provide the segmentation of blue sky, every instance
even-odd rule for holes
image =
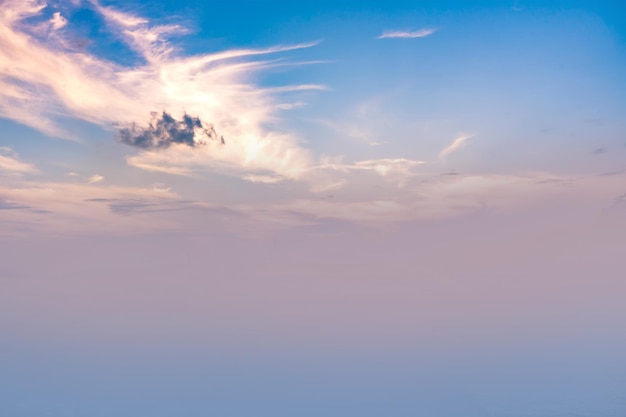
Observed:
[[[624,112],[623,73],[625,63],[623,29],[613,21],[620,9],[607,3],[602,6],[568,3],[550,6],[507,2],[465,3],[393,3],[382,9],[374,4],[351,3],[299,5],[271,2],[249,2],[239,14],[229,8],[243,8],[237,3],[207,7],[191,2],[181,6],[165,3],[124,5],[127,13],[150,14],[156,24],[178,24],[190,32],[173,37],[177,55],[209,53],[238,48],[261,48],[273,45],[320,41],[319,45],[259,59],[279,59],[289,64],[247,74],[257,88],[316,85],[326,90],[296,91],[279,97],[297,109],[273,111],[272,119],[262,120],[272,128],[290,133],[317,157],[324,155],[355,161],[399,157],[421,161],[436,159],[440,151],[458,136],[475,135],[472,146],[439,169],[507,173],[535,170],[570,174],[619,164],[624,127],[618,116]],[[117,160],[97,161],[97,165],[124,165],[123,156],[132,150],[114,146],[116,119],[97,124],[68,114],[60,123],[67,126],[61,135],[85,142],[87,147],[48,141],[37,132],[18,131],[15,139],[6,134],[5,145],[44,164],[49,162],[32,153],[35,148],[64,153],[67,165],[85,163],[96,146],[111,146],[110,152],[119,154]],[[78,43],[86,43],[86,52],[127,67],[142,66],[142,60],[92,9],[59,4],[76,23],[76,30],[69,35]],[[411,39],[376,39],[386,30],[437,29],[430,37]],[[590,158],[589,152],[614,149],[602,158]],[[20,129],[7,119],[4,130]],[[32,147],[22,138],[30,137],[38,143]],[[51,15],[52,6],[43,11]]]
[[[0,286],[0,414],[10,416],[342,416],[623,416],[626,404],[623,280],[626,174],[626,8],[617,1],[324,1],[308,2],[240,1],[206,3],[199,1],[0,0]]]

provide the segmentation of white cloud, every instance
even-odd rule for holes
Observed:
[[[185,56],[168,41],[168,35],[185,33],[186,29],[177,25],[154,25],[147,19],[94,3],[93,8],[104,17],[110,30],[146,61],[130,68],[85,51],[72,49],[60,38],[41,38],[21,21],[25,18],[38,18],[45,4],[30,0],[0,0],[0,43],[4,46],[0,51],[0,116],[12,119],[40,130],[50,135],[76,140],[55,121],[58,116],[78,118],[106,127],[133,122],[140,124],[148,123],[151,111],[166,111],[177,118],[185,112],[213,125],[228,144],[221,149],[209,146],[195,149],[193,155],[181,149],[167,149],[156,154],[143,152],[128,159],[132,165],[141,168],[181,174],[191,172],[194,167],[208,167],[241,177],[268,171],[279,177],[296,178],[312,166],[312,157],[293,134],[269,132],[266,126],[275,120],[275,113],[285,106],[285,95],[304,90],[318,90],[325,87],[313,84],[293,85],[271,88],[261,88],[250,81],[250,75],[265,68],[268,62],[254,60],[255,56],[284,52],[314,46],[317,42],[257,49],[235,49],[216,53]],[[72,31],[72,21],[66,22],[60,14],[54,14],[52,25]]]
[[[393,159],[388,158],[384,159],[368,160],[356,162],[351,168],[354,169],[373,170],[383,177],[390,176],[399,175],[403,176],[412,174],[413,168],[424,163],[423,161],[419,161],[402,158],[397,158]]]
[[[241,178],[247,181],[255,183],[272,184],[278,183],[282,181],[282,179],[283,178],[266,175],[248,175]]]
[[[368,160],[351,163],[344,163],[342,158],[335,157],[333,158],[327,157],[322,159],[322,163],[315,168],[322,170],[330,170],[343,172],[347,172],[355,170],[375,170],[376,165],[392,164],[396,161],[403,162],[408,162],[412,165],[418,165],[421,161],[413,161],[402,159],[394,160],[390,159]]]
[[[50,20],[51,25],[53,30],[58,30],[62,28],[67,25],[67,20],[62,16],[60,12],[55,12]]]
[[[262,212],[274,218],[281,216],[308,216],[319,221],[330,220],[339,220],[360,224],[385,226],[393,223],[452,218],[474,212],[507,213],[550,207],[564,207],[569,210],[573,206],[586,206],[604,210],[611,205],[617,192],[622,189],[623,176],[606,180],[596,176],[574,178],[545,173],[530,173],[523,175],[501,175],[487,174],[444,176],[424,175],[406,185],[401,196],[393,193],[390,198],[381,193],[375,194],[370,191],[362,195],[334,193],[333,198],[304,198],[273,205]]]
[[[265,88],[252,83],[250,75],[270,66],[295,64],[291,62],[263,61],[254,57],[312,47],[316,42],[256,49],[237,49],[208,54],[186,56],[168,41],[168,35],[185,33],[186,29],[178,25],[153,25],[150,20],[92,2],[94,10],[102,15],[113,34],[119,37],[145,61],[134,66],[124,66],[88,52],[71,49],[59,38],[40,38],[20,20],[26,17],[37,18],[43,5],[33,1],[6,0],[2,3],[4,14],[0,14],[0,42],[5,46],[0,52],[0,114],[56,136],[70,137],[56,121],[57,116],[77,118],[111,128],[129,123],[146,124],[149,120],[151,111],[165,111],[177,118],[186,113],[214,125],[215,129],[225,140],[225,145],[211,144],[191,147],[184,144],[175,144],[166,148],[135,150],[125,158],[129,165],[139,169],[176,175],[193,176],[205,173],[216,173],[234,176],[256,183],[274,183],[286,180],[298,180],[308,184],[310,190],[326,190],[339,188],[347,183],[345,176],[370,172],[402,186],[414,173],[414,168],[421,163],[401,158],[374,159],[331,167],[319,162],[296,135],[266,127],[275,124],[278,112],[285,108],[285,97],[296,91],[325,89],[319,84],[290,85]],[[72,32],[72,22],[55,13],[53,23],[65,32]]]
[[[442,150],[439,154],[439,159],[442,160],[446,158],[450,154],[457,151],[464,146],[467,140],[474,137],[474,135],[463,135],[458,137],[449,145]]]
[[[177,194],[168,189],[108,186],[95,186],[90,184],[32,181],[10,186],[0,185],[0,200],[4,200],[22,208],[18,210],[0,211],[0,232],[19,235],[32,232],[34,228],[40,234],[50,233],[55,234],[113,233],[117,234],[134,233],[146,231],[173,229],[178,223],[160,216],[126,216],[112,209],[118,206],[130,205],[166,207],[181,201]]]
[[[406,39],[421,38],[429,36],[437,32],[437,29],[429,28],[419,29],[421,30],[411,31],[392,31],[394,30],[385,31],[377,38],[379,39],[395,38]]]
[[[9,148],[4,147],[0,147],[0,173],[16,175],[29,173],[33,173],[37,171],[33,165],[26,163],[20,161],[17,155]]]
[[[105,179],[104,177],[98,174],[95,174],[89,178],[87,182],[89,183],[87,184],[93,184],[101,182]]]

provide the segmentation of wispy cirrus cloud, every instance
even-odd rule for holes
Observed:
[[[37,171],[36,167],[34,165],[30,164],[20,161],[18,155],[9,148],[5,147],[0,147],[0,173],[7,175],[17,175],[29,173],[33,173]]]
[[[105,177],[99,174],[95,174],[90,177],[89,178],[87,182],[89,183],[87,184],[95,184],[104,181]]]
[[[402,187],[413,177],[417,175],[416,168],[426,163],[421,161],[404,158],[383,158],[377,159],[356,161],[351,163],[345,163],[340,159],[334,159],[330,158],[322,161],[322,164],[315,167],[316,170],[323,171],[334,171],[346,174],[362,173],[373,173],[383,178],[394,182],[397,186]],[[340,184],[345,184],[345,181]]]
[[[468,140],[474,137],[474,135],[461,135],[454,140],[451,144],[447,146],[440,152],[438,156],[440,160],[444,160],[449,154],[456,152],[464,146]]]
[[[16,182],[9,187],[4,181],[0,186],[0,199],[6,207],[29,208],[3,213],[4,224],[48,224],[51,230],[105,230],[107,222],[118,224],[121,231],[167,227],[175,229],[187,221],[188,231],[197,229],[196,219],[172,217],[162,214],[182,210],[205,210],[198,216],[221,212],[274,224],[307,224],[320,221],[338,220],[372,224],[437,218],[516,203],[521,204],[565,188],[546,175],[440,175],[427,170],[436,165],[408,157],[366,155],[362,160],[338,156],[324,157],[316,156],[297,135],[276,127],[277,113],[289,107],[293,93],[324,89],[315,83],[272,87],[257,86],[254,75],[267,68],[294,63],[264,59],[266,55],[313,47],[316,42],[256,49],[240,49],[188,56],[168,38],[188,31],[179,25],[155,25],[149,19],[91,2],[82,2],[107,22],[106,28],[136,54],[133,64],[122,64],[84,49],[72,48],[65,38],[71,36],[72,21],[50,6],[31,0],[0,0],[0,115],[56,136],[70,138],[59,119],[73,118],[93,123],[111,130],[111,135],[127,146],[126,163],[140,170],[191,176],[212,173],[232,176],[251,183],[245,186],[289,190],[273,200],[256,192],[239,204],[187,200],[166,188],[115,186],[115,176],[99,168],[88,171],[80,170],[80,182],[32,182],[16,175],[35,172],[35,167],[22,161],[10,151],[0,152],[0,171]],[[382,136],[359,121],[379,112],[375,102],[354,117],[356,129],[340,127],[343,136],[353,136],[370,142]],[[379,38],[418,38],[434,34],[434,28],[411,32],[387,31]],[[460,136],[438,153],[441,161],[461,149],[472,136]],[[143,222],[133,222],[132,216],[151,216]],[[302,104],[297,96],[294,106]]]
[[[384,31],[377,39],[391,39],[395,38],[400,39],[410,39],[427,37],[437,32],[439,29],[431,28],[424,28],[417,30],[413,31],[391,30]]]
[[[10,186],[0,185],[0,202],[4,201],[5,206],[21,209],[0,212],[0,233],[5,233],[19,235],[31,233],[35,230],[39,233],[66,234],[105,233],[121,234],[170,229],[174,228],[176,223],[167,218],[152,216],[148,218],[130,218],[119,215],[105,201],[122,201],[165,206],[181,201],[180,196],[170,190],[159,187],[146,187],[100,186],[90,181],[86,183],[68,183],[49,181],[24,181]]]
[[[84,120],[118,132],[119,141],[136,149],[125,158],[129,166],[139,169],[176,175],[196,175],[210,173],[233,176],[258,184],[272,184],[287,180],[305,182],[312,191],[346,186],[349,175],[372,173],[402,186],[412,174],[416,163],[403,158],[384,158],[353,162],[331,169],[305,146],[298,136],[287,131],[269,128],[277,119],[276,113],[286,108],[290,95],[298,92],[325,89],[322,85],[308,84],[263,87],[254,83],[251,76],[270,67],[295,64],[288,61],[265,61],[256,58],[315,46],[318,42],[274,46],[258,49],[238,49],[188,56],[173,44],[169,37],[189,32],[184,26],[153,24],[150,19],[103,5],[95,0],[79,3],[101,17],[106,23],[102,29],[121,39],[138,58],[134,64],[123,64],[86,50],[73,48],[64,40],[72,35],[72,21],[57,10],[35,0],[0,0],[3,11],[0,15],[0,43],[0,115],[33,127],[51,135],[68,138],[72,137],[58,121],[59,117]],[[52,38],[32,29],[32,22],[49,27],[56,34]]]
[[[313,164],[311,155],[293,134],[275,134],[266,127],[289,101],[289,95],[302,91],[324,88],[314,84],[280,86],[276,88],[263,88],[253,83],[250,76],[266,68],[269,64],[254,57],[316,46],[317,42],[275,46],[258,49],[238,49],[188,56],[168,40],[170,36],[185,34],[189,30],[179,25],[154,25],[149,19],[102,5],[96,0],[80,3],[104,19],[106,25],[102,28],[123,41],[137,56],[136,64],[125,65],[86,50],[73,48],[66,39],[72,37],[72,21],[52,6],[36,0],[0,0],[0,116],[28,125],[53,136],[78,140],[60,124],[59,118],[72,118],[87,121],[107,128],[122,127],[122,140],[139,148],[157,148],[161,158],[183,162],[177,147],[162,146],[167,143],[192,143],[184,133],[188,126],[163,141],[156,137],[163,133],[172,133],[168,126],[151,130],[151,112],[193,118],[191,130],[197,129],[195,119],[212,126],[228,140],[228,150],[219,150],[212,147],[198,147],[190,161],[241,177],[267,170],[282,178],[296,178]],[[46,25],[57,34],[52,38],[32,28]],[[294,65],[286,62],[273,62],[271,66]]]

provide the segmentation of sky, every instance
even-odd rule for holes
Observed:
[[[626,6],[613,0],[325,1],[234,0],[229,2],[114,0],[0,0],[0,415],[21,417],[254,416],[622,417],[626,412],[626,311],[623,255],[626,243]]]

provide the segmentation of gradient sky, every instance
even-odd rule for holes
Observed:
[[[626,209],[626,7],[619,1],[282,1],[0,0],[0,415],[9,417],[334,416],[523,417],[623,417],[626,412],[626,313],[624,268]]]

